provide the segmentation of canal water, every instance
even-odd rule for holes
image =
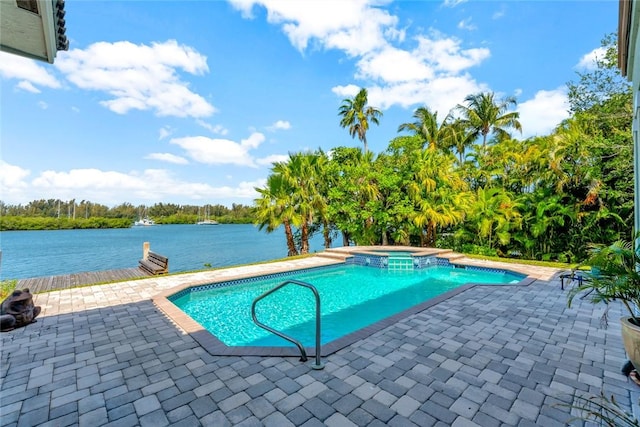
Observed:
[[[0,279],[15,279],[84,272],[137,267],[138,261],[142,256],[143,242],[149,242],[151,250],[169,258],[169,272],[180,272],[251,263],[287,257],[287,249],[283,228],[269,234],[253,225],[221,225],[162,225],[119,229],[28,231],[9,231],[0,233],[0,248],[2,252],[0,264]],[[310,240],[310,252],[319,252],[324,249],[322,235],[317,235]]]

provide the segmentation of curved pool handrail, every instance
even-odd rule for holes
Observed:
[[[301,353],[301,361],[305,362],[308,360],[305,349],[299,341],[259,321],[257,318],[255,309],[257,302],[286,286],[290,284],[293,284],[305,287],[309,289],[313,292],[316,302],[316,350],[315,365],[311,365],[313,369],[323,369],[323,365],[321,362],[321,346],[320,342],[321,338],[321,321],[320,298],[318,291],[314,286],[305,282],[291,279],[281,283],[281,284],[257,297],[253,302],[251,307],[252,317],[253,320],[256,325],[276,335],[296,345]]]

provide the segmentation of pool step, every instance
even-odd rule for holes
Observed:
[[[450,261],[460,259],[465,257],[465,255],[455,252],[451,251],[447,251],[440,254],[438,254],[438,258],[448,259]]]
[[[329,250],[325,250],[325,251],[318,253],[317,256],[344,261],[348,258],[352,256],[348,253],[333,251]]]

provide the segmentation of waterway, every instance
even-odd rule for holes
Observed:
[[[280,229],[268,234],[253,225],[221,225],[162,225],[124,229],[68,230],[36,231],[10,231],[0,233],[0,248],[2,252],[0,264],[0,279],[14,279],[136,267],[142,255],[143,242],[149,242],[151,250],[169,258],[169,272],[180,272],[251,263],[286,257],[287,253],[284,231]],[[316,235],[310,240],[310,252],[319,252],[324,249],[322,235]]]

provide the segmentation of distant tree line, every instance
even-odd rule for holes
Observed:
[[[451,248],[461,252],[571,262],[583,259],[591,243],[609,244],[621,238],[630,239],[633,231],[633,182],[632,89],[617,68],[617,49],[615,35],[609,35],[602,41],[607,53],[596,61],[597,68],[580,75],[578,81],[568,83],[570,116],[551,133],[521,140],[513,138],[510,132],[521,130],[515,99],[498,97],[490,92],[472,94],[442,118],[426,105],[415,110],[411,121],[398,125],[399,136],[390,141],[386,150],[378,154],[367,150],[366,133],[370,124],[377,124],[383,114],[367,104],[367,93],[364,88],[352,99],[345,99],[339,110],[340,124],[363,143],[363,148],[336,147],[328,151],[290,153],[288,160],[274,164],[265,186],[258,189],[256,223],[267,231],[284,230],[290,256],[308,252],[308,240],[315,231],[324,233],[326,246],[340,234],[344,244],[393,244]]]
[[[143,217],[148,217],[152,219],[158,224],[193,224],[202,219],[207,214],[209,219],[215,220],[222,224],[252,223],[254,219],[254,208],[240,204],[232,204],[231,209],[221,204],[200,206],[158,203],[151,206],[141,205],[135,206],[130,203],[125,203],[112,207],[84,200],[78,202],[74,199],[65,201],[58,199],[40,199],[25,204],[11,205],[0,200],[0,231],[13,230],[75,229],[92,228],[126,228],[131,226],[133,222]]]

